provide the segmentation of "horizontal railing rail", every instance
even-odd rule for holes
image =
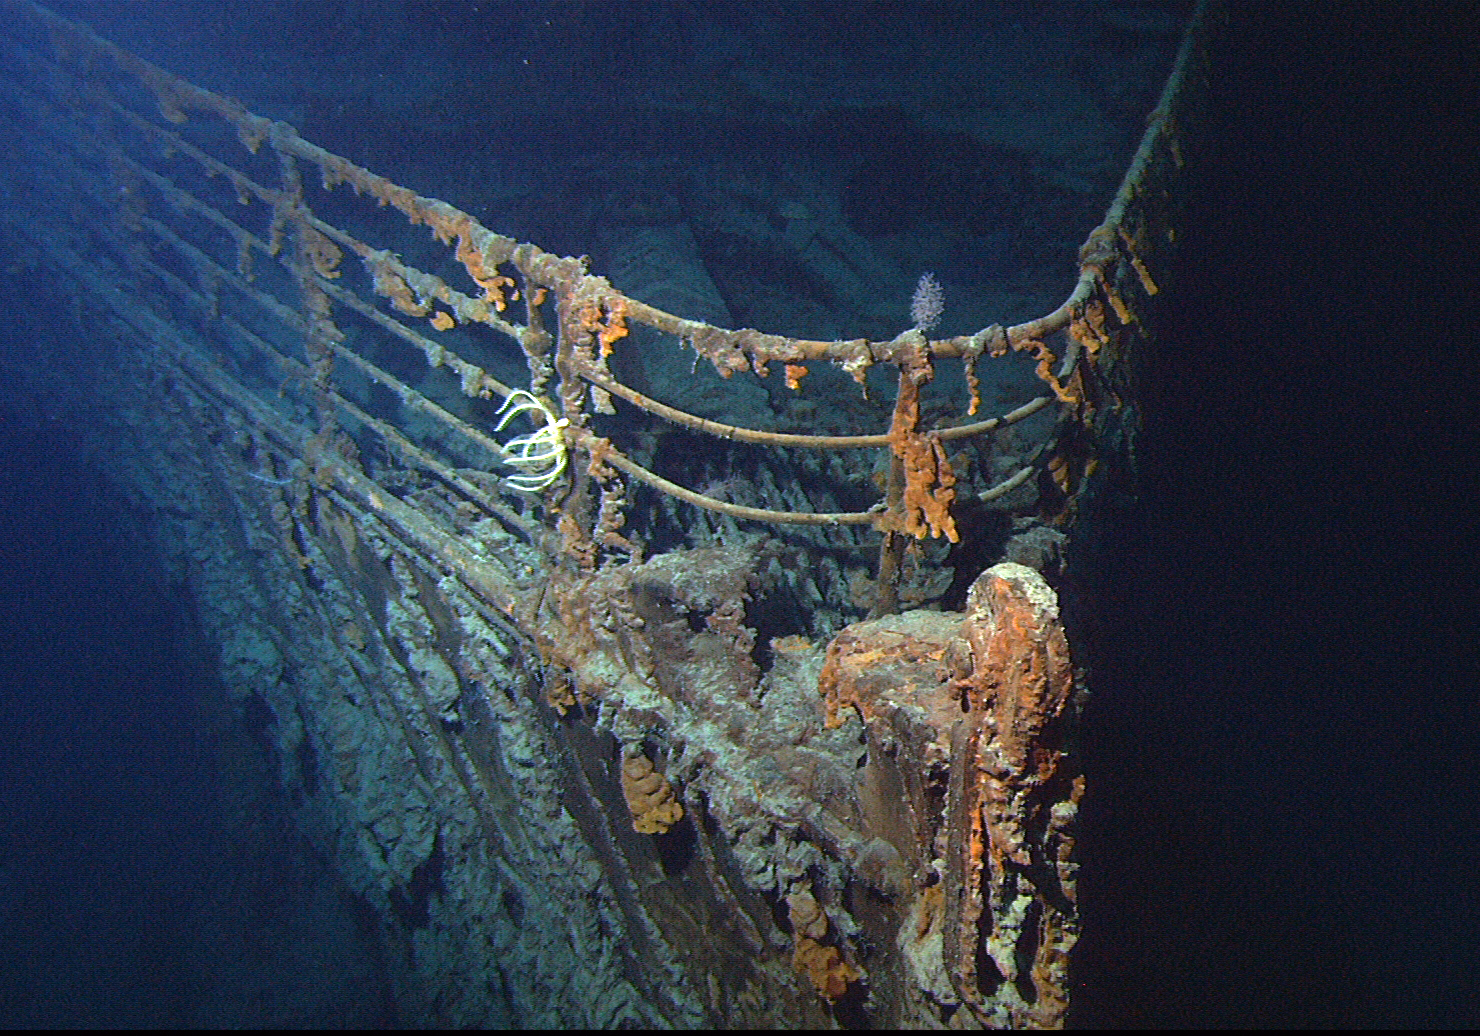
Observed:
[[[99,206],[115,209],[121,234],[150,242],[131,264],[199,312],[208,312],[232,338],[288,381],[315,425],[312,448],[328,451],[344,418],[376,434],[401,461],[422,470],[522,535],[533,537],[527,497],[533,493],[575,557],[589,566],[600,550],[624,549],[621,474],[688,504],[742,520],[811,526],[865,526],[882,533],[878,610],[892,607],[891,588],[905,544],[912,538],[958,538],[953,511],[959,482],[944,444],[994,432],[1056,406],[1060,421],[1020,468],[973,496],[982,502],[1000,498],[1042,471],[1072,496],[1074,482],[1065,425],[1086,422],[1096,406],[1117,401],[1101,372],[1102,354],[1123,335],[1140,333],[1138,310],[1159,289],[1151,267],[1170,230],[1142,200],[1180,159],[1175,132],[1180,89],[1196,62],[1190,33],[1115,199],[1080,251],[1079,274],[1065,302],[1038,319],[933,341],[915,327],[891,339],[817,341],[712,325],[664,311],[620,292],[578,258],[562,257],[488,229],[464,210],[405,188],[303,138],[289,125],[253,114],[237,102],[190,83],[27,0],[0,0],[0,6],[49,32],[55,60],[44,69],[53,105],[70,115],[66,130],[38,115],[35,125],[111,170]],[[795,389],[811,364],[830,364],[862,383],[873,366],[895,367],[898,387],[888,430],[847,436],[779,432],[718,421],[668,405],[618,379],[608,362],[638,325],[677,338],[724,377],[767,374],[778,363]],[[864,510],[818,512],[748,506],[677,484],[639,463],[595,430],[594,415],[614,413],[613,398],[683,429],[729,441],[791,450],[887,450],[890,465],[880,501]],[[351,208],[340,187],[349,186],[367,214],[388,209],[429,230],[465,272],[475,290],[467,291],[397,255],[395,239],[372,242],[367,231],[328,218],[309,203],[303,177],[314,170],[336,208]],[[454,376],[463,397],[503,401],[503,422],[484,431],[464,410],[408,381],[406,364],[339,323],[350,314]],[[1031,356],[1046,392],[994,417],[974,420],[981,402],[977,363],[1016,352]],[[921,418],[920,390],[946,360],[961,360],[971,399],[965,415],[954,424],[927,428]],[[517,343],[529,378],[523,387],[496,376],[450,332],[479,328]],[[381,416],[346,387],[345,378],[388,391],[407,414],[431,423],[445,439],[432,444]],[[252,165],[278,175],[272,185],[185,135],[193,116],[230,129]],[[223,287],[249,301],[298,343],[299,357],[221,308]],[[533,418],[534,431],[500,441],[496,434],[515,418]],[[238,202],[241,213],[229,216],[210,193]],[[281,271],[265,285],[261,258],[272,259]],[[1057,356],[1048,340],[1062,331],[1069,345]],[[495,486],[490,477],[497,465],[514,469]],[[139,111],[139,98],[153,99],[154,116]],[[525,500],[520,513],[498,496]]]

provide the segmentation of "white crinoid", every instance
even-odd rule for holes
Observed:
[[[512,439],[503,445],[503,463],[520,470],[520,474],[509,476],[506,481],[516,489],[534,492],[544,489],[560,477],[567,465],[567,449],[562,431],[568,426],[568,419],[558,417],[542,400],[525,390],[515,390],[507,398],[499,413],[504,415],[495,430],[500,432],[520,413],[536,413],[543,421],[542,427],[532,433]]]

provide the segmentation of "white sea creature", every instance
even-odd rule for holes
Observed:
[[[535,413],[543,420],[543,426],[530,434],[513,438],[503,445],[502,463],[520,470],[521,474],[509,476],[506,481],[515,488],[532,492],[540,491],[557,480],[567,467],[567,447],[562,433],[569,423],[566,418],[558,418],[542,400],[525,390],[514,390],[498,412],[504,416],[495,429],[500,432],[520,413]]]

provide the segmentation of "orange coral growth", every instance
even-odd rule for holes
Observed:
[[[439,331],[444,331],[449,330],[456,326],[456,322],[452,315],[442,311],[438,311],[431,317],[429,322],[432,327]]]
[[[671,786],[663,775],[656,772],[650,760],[642,753],[625,756],[622,766],[622,787],[625,800],[633,818],[633,828],[639,834],[662,834],[683,817],[683,809],[676,799]]]
[[[492,284],[499,289],[499,296],[493,300],[495,309],[502,312],[510,301],[517,301],[519,297],[519,292],[513,279],[507,276],[499,275],[493,279]],[[505,299],[502,289],[506,287],[510,289]]]

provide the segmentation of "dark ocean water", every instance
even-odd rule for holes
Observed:
[[[1169,323],[1146,397],[1145,496],[1082,549],[1080,567],[1094,615],[1081,888],[1085,933],[1078,950],[1073,1022],[1081,1026],[1470,1026],[1478,1022],[1472,263],[1463,259],[1480,197],[1473,46],[1461,10],[1432,5],[1361,14],[1338,5],[1242,5],[1215,60],[1210,133],[1189,156],[1183,259],[1164,287]],[[84,441],[26,393],[27,298],[8,293],[0,413],[0,1025],[379,1025],[391,1017],[381,968],[342,890],[281,818],[270,774],[250,736],[231,724],[183,587],[169,584],[146,525],[112,489],[81,446]],[[342,32],[336,4],[202,6],[196,13],[238,33],[254,13],[264,32]],[[838,31],[879,23],[877,5],[759,5],[777,19],[832,15]],[[500,5],[423,2],[403,8],[428,21],[484,18]],[[687,18],[743,21],[752,4],[677,5]],[[97,22],[127,22],[118,4],[66,4],[65,11]],[[903,4],[895,28],[962,5]],[[147,3],[119,31],[137,31],[179,5]],[[1037,5],[994,5],[992,24],[1034,15]],[[1074,17],[1090,4],[1046,5],[1053,17]],[[376,7],[352,21],[373,39]],[[952,253],[967,264],[974,255],[970,238]]]
[[[1191,180],[1187,241],[1160,365],[1147,401],[1145,504],[1105,547],[1096,698],[1089,716],[1093,802],[1086,814],[1085,919],[1076,1020],[1081,1025],[1216,1026],[1472,1026],[1480,1012],[1476,994],[1477,838],[1475,601],[1474,424],[1465,395],[1445,390],[1446,370],[1469,369],[1470,331],[1453,317],[1476,301],[1475,279],[1459,256],[1479,206],[1474,107],[1464,100],[1476,61],[1459,8],[1373,9],[1262,6],[1235,16],[1236,38],[1219,56],[1214,123]]]
[[[5,1027],[207,1027],[374,1026],[386,1020],[384,987],[374,950],[360,936],[349,896],[288,826],[261,747],[234,717],[214,676],[214,653],[197,628],[189,590],[165,578],[145,520],[116,492],[64,424],[38,420],[38,401],[20,396],[0,410],[0,538],[7,560],[0,597],[0,703],[5,719],[0,739],[0,1021]],[[7,383],[18,388],[26,379],[7,369]],[[6,341],[8,356],[21,345],[18,335]]]

